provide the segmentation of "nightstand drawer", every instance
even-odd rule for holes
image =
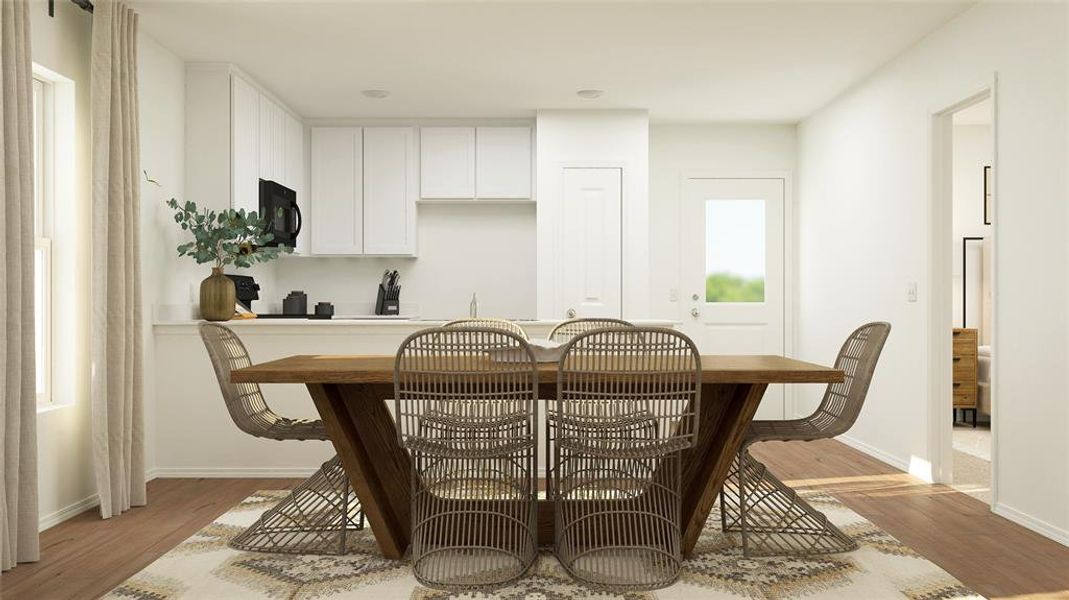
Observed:
[[[976,356],[978,341],[977,331],[973,329],[955,329],[952,338],[952,347],[954,355]]]
[[[957,357],[958,359],[952,361],[952,367],[953,381],[971,381],[975,383],[977,380],[977,361],[971,357]]]
[[[973,385],[971,393],[967,391],[959,391],[959,387],[954,387],[953,404],[953,408],[975,408],[977,405],[977,395],[975,389],[975,385]]]

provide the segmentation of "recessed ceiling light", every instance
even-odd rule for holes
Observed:
[[[364,96],[375,99],[380,99],[387,98],[390,94],[390,92],[386,90],[376,89],[369,89],[361,91]]]
[[[596,99],[602,96],[604,92],[603,90],[595,89],[583,89],[576,92],[579,97],[586,99]]]

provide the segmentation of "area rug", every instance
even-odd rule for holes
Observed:
[[[256,520],[257,516],[286,495],[281,491],[262,491],[250,497],[106,595],[109,600],[200,600],[289,599],[295,600],[364,598],[376,600],[480,600],[494,598],[509,600],[553,600],[576,599],[601,600],[766,599],[798,598],[813,599],[858,599],[907,598],[913,600],[939,600],[982,598],[936,566],[829,495],[806,493],[807,500],[828,515],[829,519],[858,541],[860,548],[855,552],[811,558],[742,558],[737,536],[722,534],[717,511],[710,517],[692,559],[687,560],[678,583],[654,592],[619,594],[590,589],[572,580],[551,555],[544,553],[526,577],[510,585],[479,592],[444,592],[419,586],[405,562],[386,559],[379,554],[369,528],[354,536],[351,554],[343,556],[305,556],[241,552],[229,548],[226,541]]]

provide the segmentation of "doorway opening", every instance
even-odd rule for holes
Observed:
[[[942,154],[943,194],[935,196],[949,219],[935,228],[936,240],[950,258],[948,268],[935,274],[943,280],[933,282],[949,292],[932,299],[943,304],[941,314],[951,317],[949,363],[933,359],[936,370],[932,378],[950,381],[949,389],[935,398],[945,418],[937,419],[943,482],[989,505],[993,502],[992,433],[995,422],[992,388],[995,354],[994,302],[995,250],[995,167],[994,100],[988,91],[971,98],[938,116],[941,121]]]

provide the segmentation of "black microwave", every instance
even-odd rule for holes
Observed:
[[[298,235],[301,231],[302,221],[301,213],[297,203],[296,192],[274,181],[259,179],[259,212],[265,223],[265,232],[273,234],[273,239],[265,246],[278,246],[283,245],[292,247],[296,246]]]

